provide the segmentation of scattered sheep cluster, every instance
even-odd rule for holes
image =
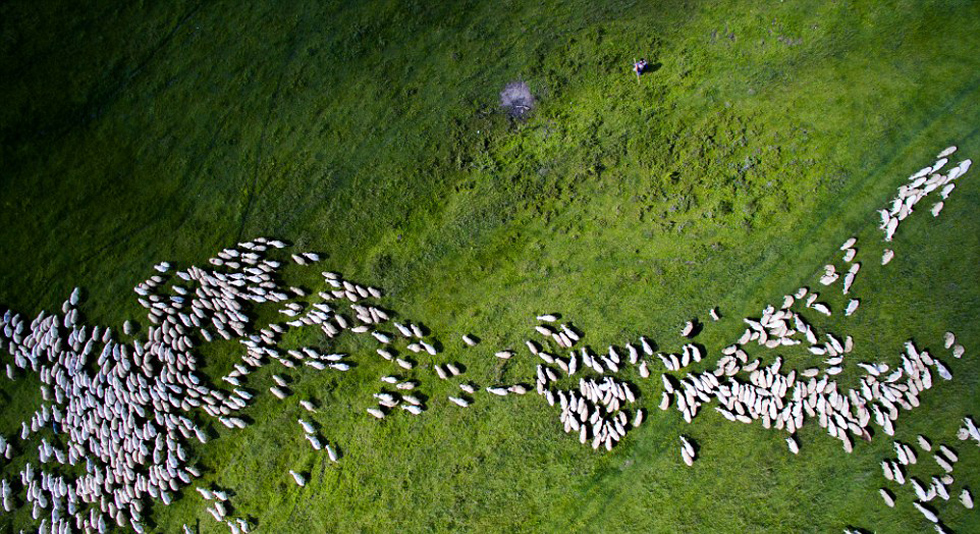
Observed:
[[[892,200],[890,208],[879,210],[881,221],[879,228],[884,232],[886,241],[892,241],[899,225],[906,217],[912,213],[915,205],[930,193],[936,190],[940,191],[941,200],[933,204],[929,211],[936,218],[944,207],[944,202],[950,195],[955,187],[954,181],[965,174],[973,163],[970,159],[963,160],[944,175],[938,173],[948,162],[948,157],[957,151],[957,147],[951,146],[938,153],[935,164],[923,168],[908,178],[909,184],[901,186],[896,197]],[[890,251],[886,251],[882,258],[882,265],[887,264],[893,255]]]
[[[941,522],[936,510],[930,507],[927,503],[938,497],[943,500],[948,501],[952,499],[951,487],[954,482],[953,474],[954,466],[959,459],[955,451],[943,444],[939,445],[932,456],[941,471],[930,476],[930,482],[926,483],[907,473],[908,466],[918,464],[918,455],[911,445],[896,441],[892,443],[897,456],[893,459],[886,459],[881,462],[882,471],[885,478],[899,485],[904,485],[908,482],[917,499],[912,504],[926,519],[933,523],[936,531],[943,534],[948,531]],[[959,493],[959,501],[966,509],[972,509],[974,505],[972,495],[968,488],[962,487]],[[887,506],[895,507],[896,494],[887,488],[880,488],[879,493]],[[927,437],[918,434],[916,442],[923,453],[933,452],[933,445]],[[967,425],[972,425],[972,419],[965,418]]]

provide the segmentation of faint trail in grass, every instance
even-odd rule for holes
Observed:
[[[263,151],[274,111],[278,102],[288,67],[296,57],[299,47],[301,32],[298,31],[301,24],[306,18],[307,13],[304,9],[303,16],[299,17],[292,29],[289,50],[281,66],[275,88],[269,98],[269,102],[256,148],[255,161],[250,185],[247,191],[246,203],[242,213],[237,234],[236,241],[241,241],[244,234],[245,226],[249,217],[255,198],[262,161]]]

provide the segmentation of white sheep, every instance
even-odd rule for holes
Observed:
[[[470,404],[470,402],[462,398],[457,397],[453,396],[449,396],[448,399],[455,404],[461,407],[468,407]]]

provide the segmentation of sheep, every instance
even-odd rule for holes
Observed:
[[[930,210],[930,211],[933,216],[934,217],[938,217],[944,206],[944,202],[942,201],[938,201],[940,202],[935,203]]]
[[[797,442],[793,436],[790,436],[785,439],[789,449],[792,454],[797,455],[799,452],[799,446]]]
[[[414,336],[413,335],[411,329],[399,323],[395,322],[393,324],[402,336],[406,338],[410,338]]]
[[[694,458],[688,450],[684,446],[681,449],[682,458],[684,462],[688,467],[693,466]]]
[[[556,314],[544,314],[536,317],[537,321],[549,322],[549,323],[557,321],[560,317]]]
[[[638,409],[631,426],[635,428],[640,426],[644,419],[645,413],[642,409]]]
[[[860,304],[860,301],[857,299],[851,299],[848,303],[845,309],[845,316],[850,316],[856,311]]]
[[[917,435],[917,441],[919,446],[922,450],[927,452],[931,450],[931,444],[926,437],[922,435]]]
[[[894,495],[888,490],[884,488],[880,488],[879,492],[886,505],[891,508],[894,508],[895,504]]]
[[[396,364],[404,369],[409,370],[413,368],[415,366],[409,361],[405,360],[398,358],[400,359],[396,359]]]
[[[470,347],[475,346],[478,342],[476,339],[468,334],[462,335],[462,339],[466,345]]]
[[[941,444],[939,447],[939,451],[952,463],[958,462],[958,456],[950,449],[946,446]]]
[[[938,517],[930,510],[918,502],[913,502],[913,506],[920,511],[925,518],[930,521],[934,523],[938,523],[939,521]]]
[[[302,419],[298,419],[298,422],[307,434],[315,434],[316,431],[312,424]]]
[[[299,473],[289,469],[289,473],[293,478],[296,484],[301,487],[305,487],[306,483],[305,477]]]
[[[947,369],[945,365],[938,360],[934,360],[933,364],[936,369],[937,373],[945,380],[952,380],[952,376],[951,372]]]
[[[648,356],[654,356],[654,351],[649,341],[643,336],[641,336],[640,339],[641,346],[644,352]]]
[[[945,349],[950,349],[954,345],[955,341],[955,336],[952,332],[948,331],[944,333],[943,340]]]
[[[910,482],[917,497],[921,501],[926,502],[932,499],[921,485],[917,479],[911,477]]]
[[[502,350],[504,351],[499,351],[495,353],[495,357],[502,359],[509,359],[514,356],[514,352],[509,350]]]
[[[891,468],[891,464],[887,461],[883,461],[880,464],[883,472],[883,476],[887,479],[891,481],[895,481],[895,476],[893,471]]]
[[[694,321],[687,321],[682,328],[680,333],[682,337],[689,337],[695,329]]]
[[[368,414],[378,419],[382,419],[384,418],[386,414],[381,410],[377,408],[367,408],[366,410]]]
[[[831,311],[828,306],[822,303],[815,303],[810,307],[816,311],[827,316],[831,316],[832,315]]]
[[[973,509],[974,505],[972,496],[968,488],[964,488],[960,495],[960,500],[964,507],[968,509]]]
[[[464,383],[463,384],[459,384],[459,388],[463,391],[469,394],[475,394],[475,389],[473,385]]]
[[[953,468],[952,466],[945,458],[938,454],[934,454],[933,457],[936,462],[945,472],[950,473],[952,472]]]
[[[447,380],[449,377],[448,373],[440,366],[440,365],[436,364],[432,366],[438,377],[443,380]]]
[[[470,404],[470,402],[462,398],[457,397],[453,396],[449,396],[448,399],[449,400],[455,404],[461,407],[468,407]]]

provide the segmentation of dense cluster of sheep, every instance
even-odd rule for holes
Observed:
[[[355,367],[350,355],[309,347],[283,348],[282,337],[290,329],[315,327],[329,340],[348,332],[377,342],[376,354],[400,372],[380,377],[383,384],[364,411],[380,421],[397,412],[419,417],[428,409],[417,374],[422,370],[443,381],[456,380],[467,370],[463,363],[430,361],[441,353],[440,345],[421,324],[392,322],[395,313],[373,304],[384,292],[343,279],[337,272],[321,272],[323,290],[314,292],[282,281],[286,265],[312,266],[321,260],[315,252],[302,252],[280,262],[271,256],[288,245],[275,239],[258,238],[218,252],[207,268],[193,266],[175,272],[168,262],[154,265],[156,273],[134,289],[151,325],[142,336],[135,322],[125,321],[121,338],[109,328],[84,325],[79,316],[80,290],[74,290],[58,315],[42,312],[30,322],[9,310],[0,319],[0,345],[14,360],[4,364],[11,381],[28,369],[39,377],[43,404],[23,425],[19,440],[0,436],[0,452],[9,461],[35,437],[40,465],[24,464],[19,481],[0,480],[0,500],[6,513],[16,509],[15,490],[21,490],[42,532],[109,531],[112,524],[143,532],[143,506],[152,499],[166,504],[202,473],[188,461],[189,440],[208,442],[207,416],[231,430],[249,425],[240,412],[255,400],[244,384],[252,373],[273,361],[288,370],[303,366],[319,371],[345,372]],[[533,389],[551,406],[560,406],[559,420],[566,433],[577,433],[580,443],[610,450],[646,418],[638,389],[626,377],[660,378],[660,410],[675,408],[689,424],[710,402],[726,420],[784,430],[791,454],[801,451],[795,433],[811,418],[850,453],[857,438],[870,441],[872,423],[892,437],[899,413],[917,408],[922,393],[933,387],[933,374],[950,381],[952,373],[938,357],[908,341],[895,369],[882,362],[855,362],[862,371],[858,387],[846,389],[835,380],[853,356],[854,338],[818,330],[808,313],[833,316],[831,305],[808,287],[802,287],[754,317],[744,317],[745,332],[718,353],[711,370],[675,375],[712,355],[694,340],[702,328],[696,320],[687,321],[678,331],[684,342],[678,353],[662,352],[646,337],[597,352],[582,343],[584,333],[554,313],[540,314],[525,347],[536,365]],[[967,159],[944,175],[938,173],[956,147],[940,152],[939,161],[912,176],[888,210],[881,211],[885,241],[893,240],[898,223],[910,215],[917,202],[936,189],[945,201],[971,162]],[[896,458],[881,463],[885,477],[903,486],[907,479],[918,500],[913,504],[942,532],[938,515],[925,504],[937,497],[950,500],[955,451],[941,444],[933,457],[942,470],[928,485],[906,474],[903,467],[918,460],[911,446],[895,441]],[[230,389],[218,389],[197,373],[196,347],[220,338],[239,341],[244,354],[220,380]],[[845,268],[827,264],[816,281],[849,297],[843,316],[857,313],[861,300],[851,296],[861,267],[854,237],[840,247]],[[466,409],[483,393],[499,398],[528,393],[532,387],[521,383],[480,386],[467,381],[456,383],[461,393],[446,395],[447,402]],[[249,531],[249,522],[230,517],[227,491],[196,487],[214,518],[235,534]],[[767,365],[749,351],[782,351],[798,346],[825,361],[798,371],[778,354]],[[312,420],[298,418],[301,433],[312,448],[338,463],[341,453]],[[289,378],[272,373],[268,391],[283,402],[294,396]],[[255,307],[267,303],[277,305],[282,321],[256,326]],[[681,435],[680,458],[691,467],[698,455],[691,439]],[[980,443],[980,432],[968,417],[957,437]],[[965,350],[948,331],[942,341],[955,359],[964,356]],[[298,399],[298,406],[309,415],[319,411],[312,399]],[[509,348],[489,352],[503,361],[513,359],[519,352]],[[962,488],[958,499],[969,509],[974,505],[969,490]],[[460,336],[466,348],[479,346],[480,338],[469,334]],[[302,471],[287,471],[299,487],[308,483]],[[895,494],[883,487],[880,494],[888,506],[895,505]],[[928,453],[930,440],[920,435],[917,445]],[[895,252],[884,250],[880,264],[889,264]],[[422,365],[404,352],[431,360]],[[708,313],[715,322],[722,318],[714,307]]]
[[[24,425],[19,439],[25,448],[32,437],[38,438],[39,468],[27,463],[21,472],[20,485],[42,532],[109,531],[111,523],[144,532],[142,513],[147,498],[169,504],[173,495],[202,474],[188,462],[188,439],[207,442],[209,431],[194,420],[197,409],[231,430],[249,424],[237,414],[252,402],[254,395],[241,388],[246,377],[272,360],[291,370],[301,363],[316,370],[348,371],[346,354],[324,354],[311,347],[283,350],[277,345],[286,329],[315,326],[331,339],[342,332],[369,333],[385,347],[392,337],[375,328],[390,318],[387,312],[364,302],[383,296],[379,289],[355,284],[327,271],[321,274],[328,290],[316,293],[321,300],[308,305],[295,299],[309,297],[304,289],[283,285],[279,278],[285,263],[268,257],[268,253],[287,246],[279,240],[259,238],[219,252],[206,269],[194,266],[173,273],[169,262],[153,266],[157,273],[134,288],[151,324],[143,337],[133,337],[137,328],[131,320],[123,323],[124,341],[107,328],[83,325],[79,316],[80,290],[76,289],[63,306],[61,315],[41,313],[29,323],[8,309],[0,321],[0,341],[14,361],[6,364],[7,377],[14,380],[22,369],[35,372],[40,379],[43,405]],[[240,341],[245,353],[222,380],[232,388],[230,392],[212,387],[196,372],[198,361],[193,349],[218,338]],[[217,499],[208,511],[234,533],[249,531],[246,521],[227,517],[224,493],[198,487],[203,497]],[[249,312],[254,305],[269,302],[283,304],[279,312],[290,320],[257,329]],[[325,450],[331,461],[339,461],[339,453],[310,423],[300,420],[305,436],[315,450]],[[283,400],[291,395],[286,378],[274,374],[269,392]],[[417,339],[419,345],[434,354],[436,349],[424,340],[419,325],[395,326]],[[4,511],[14,511],[14,483],[1,481]],[[294,264],[309,265],[320,260],[316,253],[292,254]],[[0,436],[0,450],[9,461],[15,453],[13,441]],[[416,415],[424,408],[408,394],[405,410]],[[351,320],[333,307],[346,300],[356,319]],[[313,402],[304,398],[298,402],[307,412],[316,412]],[[68,474],[74,465],[84,465],[84,475]],[[403,379],[395,387],[411,390],[414,382]],[[377,354],[391,356],[384,347]]]

